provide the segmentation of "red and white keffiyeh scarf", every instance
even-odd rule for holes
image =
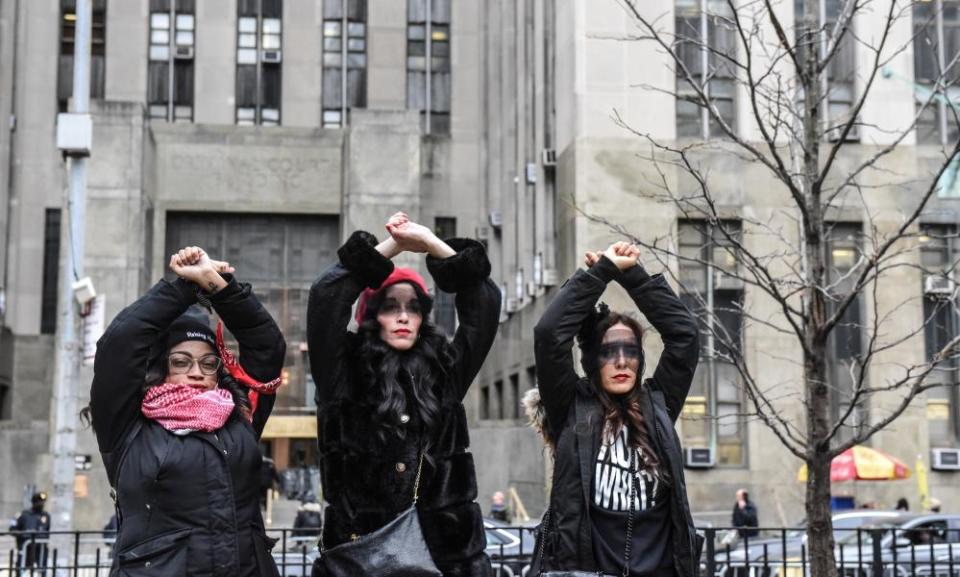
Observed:
[[[185,434],[197,431],[212,432],[223,427],[236,407],[230,392],[219,388],[208,390],[183,384],[164,383],[148,389],[142,402],[141,409],[144,416],[156,421],[168,430],[176,434]]]

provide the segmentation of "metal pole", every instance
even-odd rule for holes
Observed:
[[[347,103],[347,77],[348,55],[348,28],[349,24],[348,11],[348,4],[347,0],[341,0],[341,87],[341,107],[340,128],[346,128]]]
[[[432,87],[432,0],[426,0],[425,49],[425,131],[428,135],[431,133]]]
[[[175,59],[176,43],[175,39],[176,31],[176,2],[171,1],[168,16],[169,20],[168,27],[168,58],[167,117],[168,123],[173,123],[175,116],[175,107],[174,96],[176,92],[175,87]]]
[[[704,140],[709,139],[710,135],[709,127],[710,117],[710,98],[709,83],[707,82],[710,59],[709,48],[709,40],[708,4],[708,0],[700,0],[700,21],[701,61],[701,89],[706,98],[705,105],[701,110],[701,135]]]
[[[938,109],[940,137],[940,141],[943,146],[948,146],[947,102],[949,98],[949,90],[948,83],[944,82],[942,78],[945,73],[946,60],[945,55],[945,41],[943,11],[943,4],[942,0],[936,0],[935,8],[936,12],[937,54],[938,64],[937,73],[938,77],[935,89],[942,87],[944,91],[942,97],[938,99],[937,105]]]
[[[74,301],[72,284],[75,280],[83,277],[85,202],[87,166],[85,157],[70,158],[69,196],[65,210],[67,227],[62,237],[61,255],[59,318],[57,337],[57,366],[54,386],[53,489],[51,524],[53,530],[70,530],[73,518],[77,409],[76,391],[79,384],[82,355],[81,332],[79,328],[79,316]],[[74,53],[74,64],[72,113],[89,113],[91,23],[92,17],[91,0],[77,0],[76,6],[77,14]]]

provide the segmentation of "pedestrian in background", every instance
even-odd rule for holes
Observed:
[[[754,503],[750,500],[749,495],[747,490],[742,488],[736,491],[736,501],[733,509],[732,518],[732,526],[737,529],[739,538],[748,538],[755,537],[759,535],[758,513]]]
[[[118,314],[97,344],[89,413],[110,482],[115,489],[119,524],[112,574],[202,577],[278,577],[258,502],[261,456],[259,439],[272,408],[285,355],[285,342],[276,323],[255,296],[250,285],[237,282],[228,263],[213,260],[199,247],[188,247],[171,256],[168,267],[179,277],[172,282],[161,280],[143,296]],[[206,311],[192,306],[199,301],[209,302],[240,346],[239,362],[225,346],[220,325],[212,331]]]
[[[909,511],[909,504],[905,496],[898,499],[895,510],[900,511]]]
[[[295,537],[311,537],[315,539],[319,536],[322,525],[322,510],[321,506],[318,502],[316,496],[311,493],[306,495],[298,509],[294,522],[292,535]]]
[[[509,522],[509,509],[505,501],[505,496],[503,492],[497,491],[491,496],[491,507],[490,516],[492,519],[506,523]]]
[[[23,510],[17,519],[12,529],[18,533],[16,537],[18,566],[22,568],[38,567],[42,568],[46,567],[47,555],[50,526],[50,515],[45,509],[47,495],[43,491],[32,494],[31,501],[31,508]]]

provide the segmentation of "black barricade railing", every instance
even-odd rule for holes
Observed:
[[[834,528],[836,566],[841,577],[960,577],[960,522],[959,518],[928,526],[908,529],[883,526],[852,529]],[[734,529],[709,527],[697,529],[705,538],[700,567],[701,577],[812,577],[808,539],[804,529],[760,528],[756,536],[742,536]],[[0,577],[107,577],[113,560],[114,533],[98,531],[0,533]],[[497,577],[537,577],[529,572],[536,537],[534,527],[487,526],[487,549]],[[283,577],[309,576],[317,555],[317,530],[277,528],[267,530],[268,536],[277,541],[271,553]]]

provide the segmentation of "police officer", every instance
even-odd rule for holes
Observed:
[[[31,499],[32,507],[23,511],[17,519],[14,530],[19,532],[16,537],[18,552],[18,567],[46,567],[47,542],[49,538],[50,524],[50,515],[44,509],[47,498],[46,492],[38,492],[33,494]]]

